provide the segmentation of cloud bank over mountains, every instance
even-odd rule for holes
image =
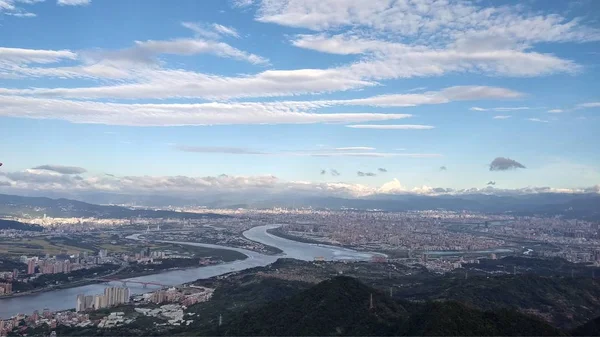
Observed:
[[[326,197],[361,198],[378,195],[398,195],[407,194],[430,195],[455,195],[479,193],[494,194],[565,193],[600,193],[600,185],[571,189],[559,189],[547,187],[527,187],[519,189],[497,189],[490,186],[483,188],[457,189],[439,187],[423,186],[411,188],[404,186],[397,178],[378,186],[371,186],[357,183],[327,182],[286,181],[272,175],[262,176],[234,176],[226,175],[199,177],[177,176],[116,176],[111,174],[93,175],[83,173],[81,168],[63,167],[52,167],[51,171],[46,164],[36,168],[13,172],[0,172],[0,193],[49,192],[55,195],[67,196],[75,192],[98,193],[108,193],[146,195],[163,195],[185,197],[232,194],[258,193],[262,195],[283,195],[294,194]],[[368,177],[376,174],[359,171],[359,176]],[[329,171],[334,177],[340,174],[333,169]]]

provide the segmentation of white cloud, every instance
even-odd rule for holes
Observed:
[[[547,111],[549,113],[561,113],[565,111],[561,109],[552,109]]]
[[[494,116],[493,119],[507,119],[512,117],[509,115],[496,115],[498,116]]]
[[[540,119],[538,118],[528,118],[527,120],[532,122],[545,123],[549,123],[549,121]]]
[[[401,153],[379,152],[350,152],[342,151],[328,152],[324,151],[322,152],[307,152],[303,153],[299,152],[291,153],[290,154],[296,155],[318,157],[372,157],[376,158],[393,157],[422,158],[433,158],[442,157],[442,154],[430,153]]]
[[[513,190],[506,190],[491,188],[476,188],[457,190],[442,188],[435,188],[428,186],[406,187],[397,178],[378,186],[371,186],[341,182],[321,183],[302,181],[285,181],[271,175],[253,176],[233,176],[225,175],[200,177],[178,176],[113,176],[104,175],[96,176],[64,175],[48,171],[30,169],[16,172],[0,172],[0,189],[7,192],[22,191],[46,191],[56,193],[89,192],[111,192],[124,194],[192,196],[218,194],[222,196],[226,193],[240,196],[263,195],[291,193],[291,195],[306,194],[324,196],[363,197],[379,194],[425,194],[429,195],[450,194],[458,195],[475,193],[496,194],[564,193],[600,193],[600,186],[574,189],[558,189],[546,187],[530,187]]]
[[[297,124],[320,123],[349,123],[403,119],[412,116],[407,114],[365,113],[313,113],[296,111],[283,105],[263,103],[210,103],[188,104],[125,104],[83,101],[76,101],[0,95],[0,116],[42,119],[61,119],[76,123],[92,123],[118,125],[145,126],[211,125],[244,124]]]
[[[254,3],[254,0],[231,0],[233,6],[238,8],[242,8],[250,6]]]
[[[595,108],[600,107],[600,102],[587,102],[589,103],[585,103],[579,104],[575,107],[579,109],[586,108]]]
[[[370,125],[347,125],[346,127],[350,128],[365,129],[371,129],[392,130],[420,130],[433,129],[434,127],[435,126],[423,125],[378,125],[372,124]]]
[[[375,148],[371,147],[360,146],[357,146],[353,147],[343,147],[335,148],[336,151],[357,151],[355,150],[362,151],[368,151],[375,150]]]
[[[91,0],[57,0],[57,4],[61,6],[83,6],[91,4]]]
[[[529,110],[534,108],[528,107],[505,107],[485,108],[477,107],[473,107],[469,109],[475,111],[495,111],[497,112],[510,111]]]
[[[2,67],[2,63],[23,64],[37,63],[44,64],[55,63],[64,60],[73,60],[77,58],[77,54],[68,50],[40,50],[32,49],[12,48],[0,47],[0,70]]]
[[[228,36],[237,38],[241,37],[235,28],[215,23],[211,24],[191,22],[182,22],[181,24],[182,26],[191,30],[198,36],[199,36],[214,40],[217,40],[224,36]]]
[[[585,26],[580,18],[568,19],[557,14],[539,14],[529,10],[524,6],[481,7],[475,2],[467,2],[458,0],[438,1],[433,2],[401,0],[396,1],[330,0],[261,0],[256,19],[259,21],[294,27],[302,27],[317,31],[338,30],[345,28],[352,28],[396,35],[402,37],[416,37],[424,39],[434,38],[442,41],[453,40],[457,38],[487,40],[507,40],[530,43],[534,42],[595,41],[600,40],[600,32],[595,28]]]
[[[235,28],[231,27],[229,27],[214,23],[213,26],[214,30],[223,35],[226,35],[238,38],[240,37],[239,34]]]
[[[130,83],[90,87],[68,88],[40,88],[20,90],[0,89],[0,94],[59,96],[73,98],[93,98],[140,99],[144,98],[155,99],[174,97],[192,97],[212,99],[251,97],[269,97],[342,91],[375,85],[375,83],[348,77],[334,71],[314,69],[288,70],[269,70],[253,75],[231,77],[198,73],[181,70],[164,70],[152,68],[134,68],[123,73],[118,73],[118,68],[103,65],[95,71],[99,74],[120,75],[137,78],[137,83]],[[56,76],[66,75],[90,77],[90,68],[80,69],[70,68],[67,73],[60,72],[52,74]],[[47,69],[39,69],[36,73],[48,73]],[[30,74],[33,69],[25,69]]]
[[[130,49],[125,51],[126,55],[145,58],[152,57],[156,55],[164,54],[185,55],[183,56],[195,55],[205,53],[215,54],[215,55],[249,62],[255,64],[267,64],[268,60],[260,56],[242,51],[233,47],[226,43],[213,41],[194,39],[176,39],[167,41],[155,41],[151,40],[145,41],[136,41],[135,46]]]
[[[249,97],[261,97],[291,95],[305,93],[317,93],[351,89],[366,85],[368,83],[335,76],[338,74],[314,70],[282,71],[266,71],[255,76],[241,77],[222,77],[182,71],[168,71],[150,70],[140,72],[139,77],[148,77],[148,82],[108,86],[77,88],[68,88],[0,89],[0,94],[11,95],[35,95],[40,96],[95,99],[100,98],[119,98],[123,99],[184,97],[193,98],[218,99]],[[418,94],[397,94],[381,95],[358,99],[287,102],[310,108],[339,105],[404,107],[428,104],[442,104],[454,101],[491,99],[509,99],[523,97],[522,93],[499,87],[475,86],[456,86]],[[109,67],[102,67],[95,70],[112,73]],[[91,73],[92,69],[79,69],[87,75]]]
[[[441,157],[441,154],[431,153],[405,153],[383,152],[372,152],[376,148],[368,147],[349,147],[329,149],[309,150],[295,150],[274,152],[270,152],[240,147],[203,146],[197,146],[175,145],[174,148],[180,151],[195,153],[213,154],[244,155],[291,156],[333,157],[370,157],[374,158],[395,157],[418,158],[428,158]]]
[[[219,39],[221,36],[218,32],[214,31],[213,27],[210,26],[205,24],[190,22],[183,22],[180,24],[184,27],[189,29],[194,32],[196,36],[202,37],[210,39],[215,40]]]
[[[515,76],[537,76],[560,72],[573,73],[582,69],[572,61],[533,51],[533,44],[541,42],[584,42],[600,40],[600,30],[584,24],[580,18],[568,19],[557,14],[533,14],[522,6],[480,7],[474,2],[470,3],[458,0],[429,2],[401,0],[396,1],[328,0],[262,0],[256,19],[260,21],[295,27],[309,28],[320,33],[298,35],[291,42],[297,47],[335,54],[365,56],[361,61],[349,67],[354,72],[373,79],[404,78],[419,76],[437,76],[452,72],[478,72],[492,75]],[[396,41],[412,41],[410,45]]]
[[[12,12],[6,13],[7,15],[16,17],[29,18],[35,17],[37,16],[35,13],[19,11],[20,12]]]
[[[522,94],[505,88],[481,86],[456,86],[446,88],[439,91],[432,91],[419,94],[398,94],[382,95],[359,99],[355,99],[340,101],[329,101],[342,105],[361,105],[391,107],[404,107],[428,104],[439,104],[448,103],[454,101],[472,100],[493,99],[508,99],[521,97]]]
[[[0,0],[0,15],[7,15],[17,17],[27,18],[36,17],[36,14],[29,12],[23,7],[20,5],[30,5],[45,1],[43,0]]]
[[[302,35],[291,42],[296,46],[328,53],[339,54],[363,54],[367,56],[360,61],[347,66],[345,70],[366,78],[379,79],[402,78],[429,76],[438,76],[453,72],[473,72],[509,76],[535,76],[563,72],[571,73],[579,71],[581,67],[569,60],[561,59],[553,55],[521,50],[507,49],[466,50],[450,46],[445,48],[431,47],[424,45],[408,45],[389,41],[366,39],[350,35],[339,35],[331,36],[321,34],[317,35]]]

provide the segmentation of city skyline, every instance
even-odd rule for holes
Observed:
[[[600,192],[600,160],[596,146],[600,130],[597,57],[600,43],[599,6],[595,1],[551,2],[376,1],[284,0],[179,1],[169,7],[159,1],[104,2],[91,0],[0,1],[0,62],[0,162],[0,193],[67,195],[72,192],[175,195],[268,194],[298,194],[351,197],[408,193],[422,194],[580,192]]]

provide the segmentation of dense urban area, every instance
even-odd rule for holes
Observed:
[[[0,299],[22,296],[91,284],[105,284],[104,292],[96,294],[81,294],[69,299],[73,309],[54,311],[45,308],[0,319],[0,335],[41,333],[50,334],[67,329],[110,329],[132,326],[150,319],[153,326],[165,329],[200,324],[199,312],[189,309],[211,300],[215,289],[214,285],[189,284],[173,285],[134,281],[127,279],[136,276],[222,264],[247,258],[243,253],[225,249],[197,247],[186,243],[202,243],[242,249],[277,258],[284,256],[282,249],[252,240],[243,234],[251,228],[268,225],[267,235],[310,245],[339,247],[359,252],[376,253],[366,262],[339,261],[325,275],[313,268],[329,259],[322,256],[312,256],[303,264],[289,264],[275,272],[270,269],[251,274],[257,277],[314,284],[336,275],[356,273],[363,269],[385,279],[397,274],[403,277],[425,273],[433,275],[456,275],[471,270],[474,276],[492,261],[506,261],[512,257],[549,260],[556,259],[572,264],[571,276],[588,274],[600,266],[600,236],[597,222],[569,219],[561,217],[522,216],[437,210],[397,212],[345,210],[285,209],[278,208],[262,210],[240,209],[203,209],[188,208],[175,211],[188,216],[168,217],[50,217],[45,214],[8,217],[2,221],[3,227],[0,231]],[[516,275],[532,268],[520,265],[503,263],[502,268],[486,272],[501,275]],[[128,285],[144,286],[142,293],[133,293]],[[540,317],[549,317],[547,313],[537,312]]]

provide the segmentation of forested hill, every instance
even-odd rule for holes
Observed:
[[[600,336],[600,317],[598,317],[578,327],[571,332],[571,335],[576,336]]]
[[[79,201],[67,199],[53,199],[42,197],[28,197],[0,194],[0,216],[8,216],[25,217],[32,216],[39,217],[45,215],[52,217],[84,217],[107,218],[131,218],[135,217],[150,218],[182,218],[191,219],[211,217],[227,217],[224,215],[205,213],[201,214],[161,210],[139,209],[134,209],[118,206],[111,206],[91,204]]]
[[[328,335],[380,335],[403,335],[408,336],[431,335],[463,336],[470,335],[504,336],[513,335],[560,336],[566,334],[535,317],[523,314],[515,310],[500,310],[484,312],[453,301],[417,303],[393,300],[378,291],[367,286],[352,278],[346,277],[338,277],[321,283],[288,299],[273,302],[255,310],[246,311],[225,324],[213,333],[219,335],[242,336],[290,335],[303,336]]]
[[[14,230],[33,231],[42,231],[43,229],[41,226],[37,225],[22,223],[17,221],[0,219],[0,230],[5,230],[10,229]]]

